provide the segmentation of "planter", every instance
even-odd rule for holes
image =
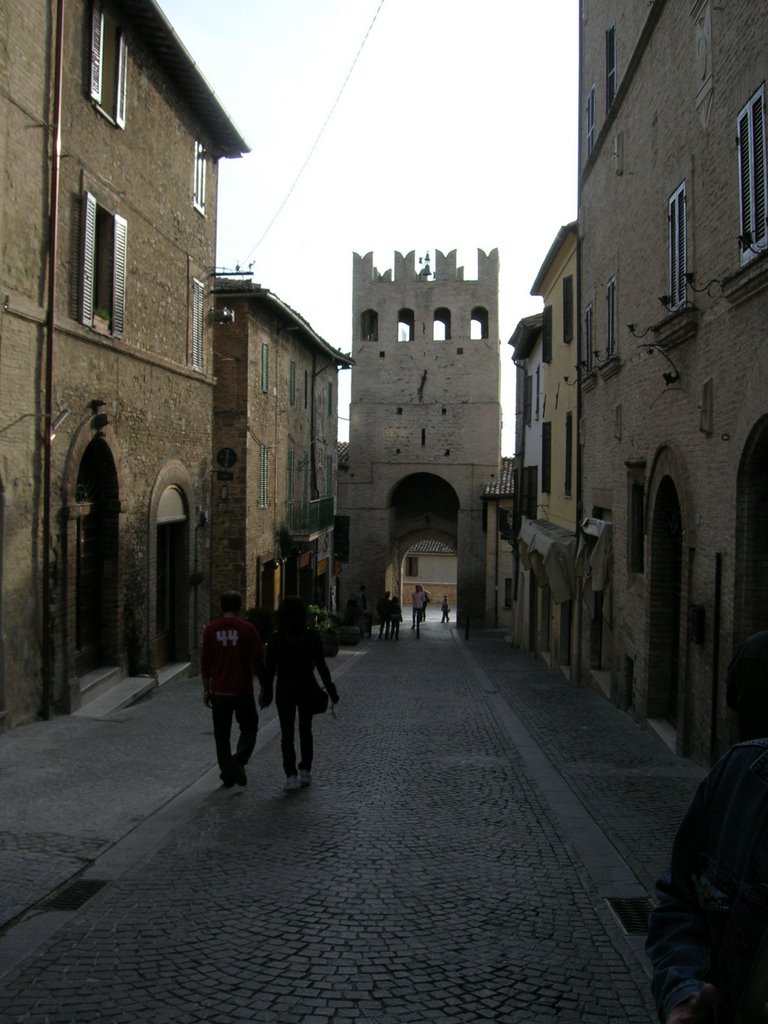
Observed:
[[[321,641],[325,657],[332,657],[338,654],[340,643],[340,638],[337,631],[324,631],[320,633]]]
[[[339,629],[339,637],[341,645],[354,645],[359,644],[361,636],[360,628],[356,625],[354,626],[341,626]]]

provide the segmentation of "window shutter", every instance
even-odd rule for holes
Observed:
[[[551,454],[552,426],[551,422],[544,422],[542,425],[542,457],[541,488],[543,493],[549,493],[551,488]]]
[[[93,321],[93,310],[94,288],[96,233],[97,204],[94,196],[86,191],[83,196],[83,246],[81,275],[80,322],[91,328]]]
[[[570,274],[563,279],[563,339],[564,343],[569,343],[573,340],[574,326],[574,302],[573,277]]]
[[[751,193],[749,113],[745,111],[739,119],[738,124],[739,148],[739,155],[740,205],[741,235],[751,235],[752,227],[752,216]]]
[[[119,41],[117,97],[115,116],[116,122],[119,127],[125,128],[126,120],[127,73],[127,47],[122,31],[119,36]]]
[[[686,251],[687,247],[686,228],[686,200],[685,185],[678,191],[677,202],[677,290],[674,297],[676,304],[680,306],[684,305],[686,300]]]
[[[766,236],[766,179],[765,156],[765,124],[764,95],[762,90],[752,105],[753,167],[754,219],[754,231],[753,235],[755,242],[762,242]]]
[[[124,330],[126,274],[127,239],[127,223],[125,219],[115,214],[114,221],[114,252],[111,333],[116,337],[122,337]]]
[[[194,369],[202,370],[203,366],[203,310],[204,286],[202,282],[193,278],[192,285],[192,365]]]
[[[104,25],[103,12],[100,4],[94,3],[92,13],[91,58],[91,68],[90,97],[97,103],[101,103],[102,58],[103,36],[103,29]]]
[[[552,306],[550,305],[544,307],[543,316],[543,343],[542,358],[544,362],[551,363],[552,359]]]

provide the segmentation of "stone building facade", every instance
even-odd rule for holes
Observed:
[[[0,531],[0,712],[5,726],[81,706],[100,681],[137,673],[151,676],[193,662],[200,628],[209,614],[207,511],[209,507],[213,379],[210,310],[215,249],[218,160],[247,152],[247,147],[153,0],[51,3],[6,3],[0,53],[0,161],[5,185],[0,200],[3,308],[0,312],[0,488],[2,492]]]
[[[395,255],[394,271],[378,272],[371,254],[353,257],[353,358],[348,469],[339,479],[339,510],[350,517],[349,562],[350,597],[362,583],[369,594],[401,590],[403,557],[419,540],[436,540],[449,546],[457,554],[457,614],[483,620],[486,608],[482,492],[487,480],[499,467],[501,422],[499,393],[498,252],[478,252],[478,280],[464,280],[463,268],[457,267],[456,252],[435,254],[434,273],[427,259],[417,271],[414,253]]]
[[[557,234],[531,288],[531,295],[542,296],[543,312],[521,320],[512,338],[517,380],[516,448],[520,468],[516,476],[516,513],[513,521],[516,546],[513,637],[516,645],[533,651],[553,667],[557,666],[570,675],[574,659],[576,584],[578,357],[575,316],[577,224],[565,224]]]
[[[768,491],[768,349],[766,341],[768,298],[765,149],[765,58],[768,22],[759,4],[738,0],[725,8],[707,0],[659,0],[651,5],[605,0],[581,0],[579,218],[583,493],[581,519],[587,590],[582,601],[581,666],[584,678],[598,683],[615,703],[656,728],[679,752],[708,761],[735,738],[724,695],[727,665],[738,643],[768,621],[766,498]]]
[[[240,589],[248,605],[274,609],[285,595],[300,595],[307,603],[330,607],[340,563],[334,556],[334,528],[337,470],[338,370],[350,368],[351,360],[325,342],[298,313],[267,289],[249,281],[219,278],[216,285],[214,451],[213,494],[211,516],[213,600],[224,590]]]

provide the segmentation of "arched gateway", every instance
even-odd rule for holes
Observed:
[[[364,583],[371,607],[384,589],[399,590],[402,558],[419,540],[437,540],[455,550],[458,564],[456,613],[459,619],[469,614],[478,622],[485,610],[485,544],[482,493],[489,476],[498,472],[500,452],[498,301],[498,252],[478,253],[478,280],[464,280],[464,270],[456,265],[456,253],[435,253],[434,267],[428,255],[416,270],[415,253],[395,254],[395,271],[377,272],[372,255],[354,256],[353,311],[354,338],[348,458],[339,464],[338,513],[349,518],[349,565],[345,570],[341,606]]]

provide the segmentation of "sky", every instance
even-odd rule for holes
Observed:
[[[560,226],[576,219],[578,0],[217,0],[158,0],[162,10],[252,151],[241,159],[220,161],[217,258],[218,270],[251,269],[254,281],[269,289],[301,315],[332,346],[348,354],[352,349],[352,254],[372,252],[379,271],[393,268],[395,251],[423,254],[456,249],[467,280],[476,276],[476,249],[500,251],[499,301],[503,411],[502,454],[514,453],[514,371],[509,340],[519,320],[543,308],[529,290]],[[339,374],[339,439],[348,440],[349,370]]]

